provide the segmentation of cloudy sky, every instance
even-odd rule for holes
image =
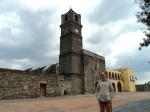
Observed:
[[[35,68],[45,66],[59,62],[59,54],[60,32],[61,14],[65,13],[71,8],[76,12],[80,14],[82,18],[83,32],[83,48],[98,54],[104,56],[106,60],[106,67],[110,69],[115,69],[119,68],[128,67],[133,69],[137,78],[136,84],[143,84],[146,82],[150,81],[150,65],[148,62],[150,59],[150,47],[144,48],[140,51],[138,50],[139,44],[144,36],[140,28],[145,27],[141,24],[136,22],[137,20],[135,16],[136,12],[139,11],[139,6],[135,2],[135,0],[71,0],[0,0],[0,68],[4,68],[24,70],[31,67]]]

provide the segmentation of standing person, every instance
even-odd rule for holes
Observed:
[[[100,72],[99,74],[100,76],[100,80],[98,82],[97,86],[96,90],[97,88],[96,96],[99,104],[100,110],[100,112],[105,112],[106,109],[106,112],[112,112],[112,101],[111,101],[113,97],[114,93],[114,89],[111,82],[108,80],[104,72]]]

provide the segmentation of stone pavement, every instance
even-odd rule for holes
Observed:
[[[95,94],[89,94],[87,95],[68,96],[60,97],[46,98],[28,99],[10,100],[0,100],[0,112],[99,112],[99,110],[98,103],[96,99]],[[118,93],[115,93],[113,101],[112,100],[113,106],[113,112],[150,112],[150,92],[122,92]]]
[[[150,99],[146,99],[146,100],[139,101],[131,103],[121,106],[114,108],[113,107],[113,112],[150,112]]]

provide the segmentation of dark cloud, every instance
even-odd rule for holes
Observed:
[[[96,53],[100,53],[104,56],[108,56],[112,54],[115,54],[113,50],[112,51],[111,46],[115,45],[115,40],[116,40],[123,37],[130,41],[130,40],[134,40],[138,42],[137,40],[139,37],[134,37],[134,32],[136,33],[142,27],[144,27],[142,25],[137,23],[136,20],[135,13],[133,9],[135,9],[134,3],[130,1],[116,1],[118,2],[105,0],[100,3],[93,11],[93,13],[89,14],[88,17],[89,21],[93,24],[100,28],[97,31],[86,40],[89,44],[89,45],[93,45],[93,47],[90,46],[86,48],[90,50],[91,51],[96,51]],[[115,65],[113,62],[113,68],[108,67],[112,67],[112,63],[107,61],[106,59],[107,65],[106,65],[109,69],[114,69],[127,67],[133,69],[135,74],[141,82],[148,78],[147,73],[149,72],[149,68],[150,64],[149,65],[148,60],[150,60],[148,51],[150,50],[148,47],[139,52],[138,48],[139,47],[138,45],[136,49],[130,48],[134,50],[128,52],[124,51],[123,53],[119,53],[113,56],[113,57],[116,61]],[[127,33],[129,33],[133,34],[133,38],[131,35],[128,37]],[[128,43],[124,46],[124,47],[128,46]],[[142,74],[146,74],[143,78]],[[126,37],[122,35],[127,35],[127,37]],[[142,38],[145,36],[143,35],[144,36],[140,38]]]
[[[92,22],[97,23],[101,25],[106,24],[108,23],[117,21],[121,19],[125,19],[129,17],[132,13],[132,9],[134,6],[133,2],[135,1],[116,0],[111,1],[109,0],[102,0],[93,11],[91,15],[90,13],[90,18],[88,19]],[[134,15],[134,12],[133,13]]]
[[[18,26],[13,26],[11,29],[10,27],[2,29],[0,33],[0,38],[4,41],[6,41],[4,43],[0,45],[0,51],[2,51],[0,54],[0,59],[3,60],[8,60],[10,61],[14,59],[28,59],[34,62],[34,65],[31,66],[40,66],[44,64],[47,64],[54,63],[54,61],[58,62],[58,54],[54,54],[54,50],[57,51],[59,47],[59,41],[55,42],[54,41],[56,37],[56,32],[55,34],[56,28],[55,24],[53,24],[55,20],[56,16],[54,15],[55,11],[51,9],[40,9],[36,11],[32,11],[24,7],[17,7],[18,9],[16,10],[17,3],[12,3],[11,1],[11,11],[7,10],[8,12],[6,13],[12,13],[15,9],[15,14],[19,17],[19,21],[21,22]],[[17,27],[18,30],[19,28],[19,32],[17,32],[17,34],[12,33],[12,31]],[[5,3],[1,3],[6,6],[6,4],[10,6],[10,2],[6,1]],[[49,57],[46,57],[45,54],[48,53],[53,54],[53,55]],[[31,65],[22,65],[24,69],[25,68]],[[5,7],[2,7],[0,4],[1,9],[6,11]],[[13,18],[15,22],[15,20],[17,18]],[[3,11],[4,15],[6,14]],[[6,7],[9,9],[8,6]],[[3,65],[0,66],[3,67]],[[59,29],[59,24],[58,27]]]
[[[18,11],[20,6],[18,2],[18,0],[0,0],[0,14],[5,13],[14,12]]]
[[[149,70],[150,64],[147,62],[150,60],[149,56],[149,52],[148,52],[150,49],[150,48],[147,48],[146,51],[139,51],[138,49],[134,51],[129,53],[130,52],[124,52],[124,53],[117,56],[116,57],[117,61],[118,60],[115,67],[118,68],[122,67],[120,68],[127,67],[131,68],[136,72],[148,72]]]
[[[60,29],[59,27],[61,19],[61,14],[58,14],[58,10],[50,7],[40,7],[35,10],[31,9],[25,5],[20,4],[20,1],[16,0],[0,0],[0,17],[6,17],[4,28],[3,25],[0,30],[0,67],[7,68],[25,69],[33,67],[33,68],[45,66],[51,64],[58,62],[59,54]],[[82,18],[82,23],[86,23],[87,21],[88,26],[92,29],[90,33],[93,33],[88,38],[84,37],[84,43],[83,41],[84,48],[92,52],[105,56],[109,56],[110,59],[114,59],[116,62],[116,64],[107,61],[107,66],[113,67],[109,69],[114,69],[126,67],[132,68],[138,77],[144,80],[147,77],[144,74],[144,78],[141,78],[141,73],[149,72],[149,68],[150,64],[148,63],[149,59],[149,48],[144,48],[140,52],[137,45],[137,49],[132,49],[135,51],[126,52],[124,51],[123,53],[112,48],[116,44],[118,44],[114,42],[122,42],[126,39],[130,41],[131,40],[137,41],[134,34],[132,39],[132,34],[136,33],[141,27],[136,21],[135,13],[136,5],[134,1],[118,0],[101,0],[98,5],[88,12],[84,11],[85,13],[81,14]],[[121,43],[117,46],[122,48],[121,44],[123,43]],[[128,38],[122,35],[128,36],[129,32],[130,34]],[[85,25],[83,25],[83,32]],[[117,51],[119,53],[113,53]],[[125,45],[129,46],[128,43]]]
[[[106,0],[102,0],[92,12],[93,13],[89,13],[87,18],[90,23],[91,23],[91,27],[96,25],[98,28],[95,29],[96,30],[87,40],[86,38],[86,42],[90,44],[90,45],[97,46],[97,48],[102,49],[100,50],[103,55],[107,55],[111,53],[111,47],[115,40],[121,36],[125,35],[128,33],[136,32],[139,31],[142,26],[141,24],[138,24],[135,16],[135,9],[137,8],[135,5],[134,1],[115,0],[115,1]],[[137,40],[136,39],[135,37],[131,38],[132,37],[126,37],[127,40],[133,39]],[[94,49],[89,46],[85,47],[89,50],[91,50]],[[94,26],[92,29],[94,31]],[[142,38],[145,36],[143,35],[144,36],[140,38]]]

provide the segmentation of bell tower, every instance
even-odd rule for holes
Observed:
[[[66,13],[61,15],[61,23],[60,27],[61,29],[60,46],[59,64],[60,74],[66,75],[69,74],[78,75],[82,75],[81,56],[81,52],[83,48],[82,45],[82,29],[81,20],[81,16],[82,15],[78,14],[71,9]]]

